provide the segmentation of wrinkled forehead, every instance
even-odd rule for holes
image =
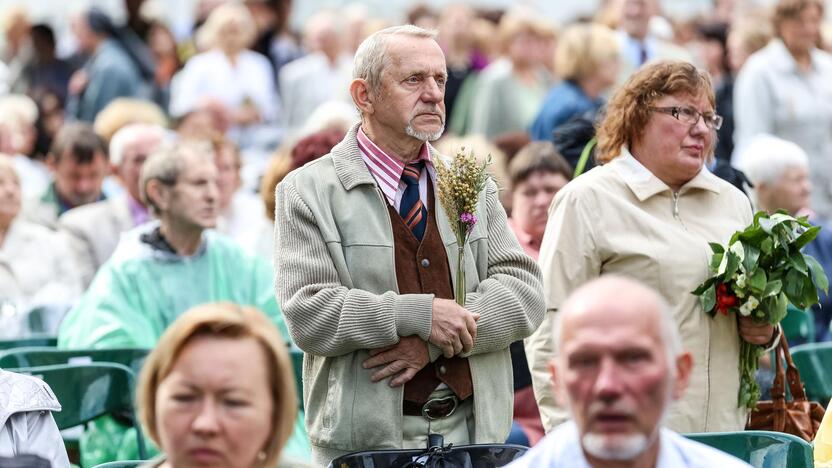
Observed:
[[[439,45],[433,38],[401,35],[390,35],[386,39],[386,49],[387,63],[392,67],[411,72],[432,72],[439,71],[446,73],[445,55]]]
[[[595,295],[586,294],[570,302],[559,321],[559,336],[562,348],[566,350],[571,343],[594,344],[601,346],[610,346],[621,343],[662,346],[661,317],[661,307],[655,301],[627,291],[618,291],[615,295],[602,293]]]

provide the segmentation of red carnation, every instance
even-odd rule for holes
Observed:
[[[727,316],[730,309],[737,306],[739,301],[736,295],[729,291],[728,286],[724,283],[718,283],[716,290],[716,307],[719,312]]]

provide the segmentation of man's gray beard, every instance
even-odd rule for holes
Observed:
[[[413,124],[409,122],[405,130],[407,135],[417,139],[421,141],[432,142],[437,140],[441,137],[444,132],[445,126],[443,121],[442,127],[435,132],[424,132],[416,130],[412,125]]]
[[[652,435],[648,436],[640,433],[623,436],[613,436],[587,432],[581,436],[581,447],[588,453],[594,457],[604,460],[619,461],[632,460],[645,451],[660,435],[661,428],[665,423],[668,413],[669,407],[673,400],[672,395],[675,378],[675,371],[673,367],[669,372],[669,376],[667,380],[664,407]],[[570,402],[569,409],[573,420],[575,420],[573,406]],[[614,437],[614,442],[609,441]],[[674,358],[671,362],[676,362]]]
[[[649,441],[646,435],[639,433],[635,434],[615,436],[598,434],[587,432],[581,439],[581,443],[584,450],[594,457],[605,460],[614,460],[618,461],[627,460],[632,460],[642,453],[647,448]]]

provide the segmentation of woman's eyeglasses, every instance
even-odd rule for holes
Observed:
[[[701,116],[707,127],[713,130],[719,130],[723,122],[723,117],[711,112],[701,113],[693,108],[685,106],[672,106],[668,107],[650,107],[651,110],[663,113],[670,115],[682,123],[690,125],[695,125]]]

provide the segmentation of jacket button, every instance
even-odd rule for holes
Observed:
[[[441,374],[446,374],[447,370],[445,366],[443,365],[442,364],[439,368],[440,375]]]
[[[425,268],[427,268],[430,266],[430,262],[429,259],[426,258],[421,260],[421,266]]]

